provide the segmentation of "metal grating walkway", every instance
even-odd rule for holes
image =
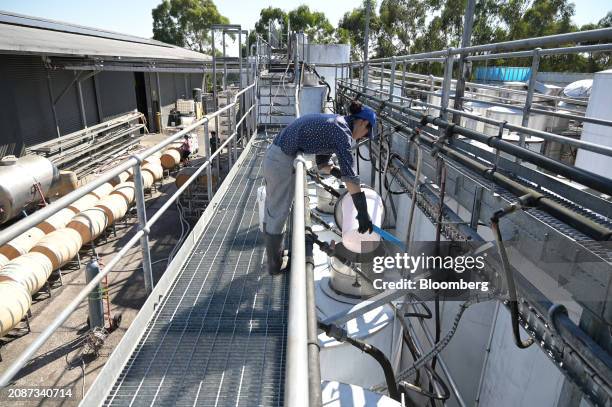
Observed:
[[[164,299],[149,322],[147,328],[107,397],[104,405],[115,406],[183,405],[222,406],[277,406],[282,404],[283,396],[287,307],[287,279],[285,275],[270,277],[262,266],[264,258],[263,238],[258,226],[257,188],[263,183],[262,149],[253,145],[240,165],[238,171],[184,266],[170,287]]]

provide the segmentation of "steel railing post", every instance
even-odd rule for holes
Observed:
[[[209,127],[208,120],[204,124],[204,141],[205,155],[207,160],[210,160],[211,154],[210,140]],[[206,169],[207,179],[207,189],[208,201],[210,202],[214,194],[212,180],[212,168],[211,170],[212,163],[209,163]]]
[[[394,101],[393,97],[395,84],[396,66],[396,58],[397,57],[393,56],[391,66],[391,75],[389,89],[389,99],[392,103]]]
[[[232,120],[231,113],[232,107],[231,107],[226,110],[227,122],[226,128],[227,136],[232,139],[230,139],[230,141],[227,146],[228,150],[228,169],[230,169],[233,165],[233,147],[235,139],[236,138],[232,137],[233,133]]]
[[[151,294],[153,287],[153,279],[151,259],[148,235],[150,231],[146,226],[147,220],[144,193],[140,163],[138,163],[133,166],[134,175],[133,179],[135,186],[135,197],[139,229],[143,231],[140,241],[143,257],[142,262],[143,266],[145,287],[147,294]],[[139,157],[137,159],[141,161]]]
[[[407,65],[407,61],[403,61],[402,66],[402,72],[401,89],[400,96],[403,96],[404,94],[403,90],[404,90],[405,85],[405,81]]]
[[[90,292],[88,296],[88,306],[89,326],[90,330],[96,327],[104,328],[104,318],[103,293],[100,284],[97,284],[95,289]],[[87,264],[85,272],[86,276],[86,283],[89,283],[100,274],[99,264],[96,258]]]
[[[447,108],[449,103],[452,78],[453,64],[454,60],[453,47],[449,48],[444,67],[444,76],[442,86],[441,105],[440,116],[443,120],[447,120],[448,114]]]
[[[531,68],[531,72],[528,84],[528,88],[522,116],[522,127],[528,127],[530,117],[530,113],[532,104],[536,81],[537,74],[539,69],[540,55],[541,48],[536,48],[533,52],[532,64]],[[525,147],[525,135],[522,131],[519,134],[519,144],[521,147]]]

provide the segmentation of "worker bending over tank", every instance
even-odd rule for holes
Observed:
[[[376,114],[371,108],[364,106],[359,101],[352,101],[349,110],[350,114],[346,116],[333,114],[310,114],[302,116],[290,124],[277,136],[267,150],[263,166],[266,186],[264,229],[268,272],[275,275],[281,271],[283,258],[283,228],[288,217],[294,194],[294,174],[293,163],[298,153],[315,154],[317,167],[320,172],[332,175],[344,181],[351,196],[357,212],[358,228],[359,233],[372,232],[372,222],[368,212],[365,194],[361,191],[359,178],[353,169],[352,141],[371,136],[376,124]],[[335,154],[338,160],[339,168],[332,163],[330,154]]]

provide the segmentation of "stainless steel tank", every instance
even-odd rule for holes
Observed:
[[[334,213],[334,210],[337,198],[325,190],[321,185],[317,184],[316,186],[317,200],[317,209],[322,212],[330,214]],[[330,177],[322,180],[325,184],[331,187],[341,193],[344,193],[345,187],[340,181],[333,177]]]
[[[59,171],[48,159],[40,156],[32,155],[28,155],[15,160],[7,157],[0,160],[0,224],[5,222],[13,218],[17,215],[25,208],[31,204],[39,202],[41,197],[39,191],[46,196],[51,186],[59,177]],[[35,187],[38,183],[39,188]]]
[[[470,101],[463,104],[463,110],[467,112],[480,117],[484,117],[486,114],[486,110],[492,106],[491,104],[484,102],[474,101]],[[482,133],[484,132],[484,122],[475,119],[462,116],[460,125],[469,129]]]
[[[494,106],[486,110],[486,117],[499,121],[506,121],[510,124],[518,126],[521,126],[523,112],[521,108]],[[537,114],[531,113],[529,119],[529,128],[539,130],[546,131],[550,126],[552,116],[541,114]],[[484,124],[484,133],[491,136],[494,136],[498,135],[499,129],[498,125]],[[508,129],[504,129],[504,136],[509,133]]]
[[[329,257],[328,260],[330,275],[330,287],[337,293],[345,295],[354,298],[359,298],[363,299],[368,298],[376,294],[377,290],[367,281],[353,271],[351,267],[345,265],[334,257]]]

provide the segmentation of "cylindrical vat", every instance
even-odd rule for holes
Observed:
[[[60,197],[65,195],[77,189],[78,187],[78,179],[76,173],[73,171],[64,170],[60,170],[58,180],[54,182],[49,192],[49,197],[53,197],[57,196]]]
[[[178,188],[182,186],[195,172],[199,168],[195,167],[185,167],[180,170],[177,174],[175,178],[175,184]],[[192,185],[196,183],[207,187],[207,179],[206,170],[203,170],[197,178]],[[217,176],[213,174],[212,177],[212,183],[215,187],[217,183]]]
[[[352,384],[341,383],[337,381],[322,381],[321,385],[322,397],[322,405],[326,407],[402,407],[401,402],[396,401],[385,395],[370,391],[363,387]]]
[[[125,200],[128,205],[134,201],[135,195],[135,187],[133,181],[127,181],[119,184],[115,186],[114,190],[112,191],[110,195],[116,194],[122,196]]]
[[[99,236],[106,227],[110,224],[110,220],[103,208],[95,207],[86,210],[74,216],[67,226],[67,228],[73,229],[78,232],[81,237],[82,243],[87,243]]]
[[[68,208],[64,208],[48,218],[44,221],[37,225],[36,227],[44,232],[45,235],[59,229],[65,227],[75,214],[73,210]]]
[[[114,186],[127,181],[130,177],[134,170],[130,168],[130,169],[123,172],[116,176],[112,179],[109,182]]]
[[[498,106],[494,106],[486,110],[486,117],[502,122],[506,121],[510,124],[518,126],[522,126],[522,120],[523,112],[521,109]],[[552,123],[551,116],[531,113],[529,117],[529,122],[528,127],[532,129],[545,131],[550,125]],[[484,124],[484,133],[491,136],[497,136],[499,133],[499,125]],[[504,133],[506,136],[509,132],[508,129],[504,129]]]
[[[517,108],[511,108],[499,106],[493,106],[486,110],[486,117],[496,120],[501,122],[506,121],[510,124],[520,126],[522,121],[522,111]],[[490,136],[497,136],[499,133],[499,126],[486,123],[484,126],[484,133]],[[504,129],[504,135],[508,135],[509,131],[508,129]]]
[[[323,186],[316,184],[317,202],[316,209],[322,212],[331,214],[334,213],[335,203],[336,205],[337,198],[326,190]],[[322,180],[326,185],[336,190],[340,193],[342,193],[345,191],[345,187],[340,181],[333,177],[330,177]]]
[[[542,152],[542,147],[544,143],[544,139],[535,136],[525,135],[525,148],[538,153]],[[519,146],[520,141],[520,137],[518,133],[514,132],[511,132],[503,136],[503,140],[511,143]],[[512,160],[515,158],[513,156],[504,152],[500,152],[500,156]],[[534,169],[538,167],[534,164],[527,162],[523,162],[523,166]]]
[[[152,185],[154,180],[151,171],[141,171],[140,173],[142,176],[142,187],[145,189],[151,188]],[[134,176],[130,176],[130,181],[133,182],[134,180]]]
[[[178,148],[169,148],[162,153],[161,160],[161,164],[164,169],[172,169],[179,164],[181,157],[181,153]]]
[[[41,239],[45,236],[44,232],[36,227],[35,227],[28,230],[7,243],[0,248],[0,254],[2,254],[10,260],[14,259],[26,253]]]
[[[359,234],[358,229],[357,212],[352,200],[351,194],[346,193],[338,199],[335,208],[334,215],[337,226],[342,230],[342,242],[345,248],[355,253],[367,253],[376,249],[380,242],[380,237],[376,232]],[[366,196],[368,211],[373,224],[380,227],[384,219],[384,206],[381,198],[376,191],[371,188],[362,186],[362,190]]]
[[[24,286],[30,294],[35,294],[45,283],[53,270],[52,261],[46,256],[39,252],[30,252],[18,257],[5,265],[0,273],[0,283],[7,280],[14,281]]]
[[[146,172],[144,171],[150,172],[154,179],[154,180],[158,180],[162,179],[163,175],[163,169],[161,165],[152,163],[147,163],[142,166],[142,172]]]
[[[157,154],[154,154],[150,156],[143,160],[143,162],[144,164],[161,165],[161,153]]]
[[[0,160],[0,209],[0,224],[14,217],[29,205],[40,201],[41,197],[37,189],[33,186],[39,183],[42,194],[46,196],[52,184],[59,176],[59,172],[55,166],[46,158],[34,155],[29,155],[16,159],[6,159]]]
[[[492,107],[492,105],[484,102],[469,101],[463,104],[463,110],[467,112],[480,117],[484,117],[488,108]],[[476,131],[482,133],[484,132],[484,122],[475,119],[462,116],[460,125],[462,126]]]
[[[345,342],[339,342],[323,333],[319,334],[321,375],[322,380],[334,380],[366,387],[374,386],[384,381],[384,374],[377,361],[353,346]],[[394,317],[394,310],[388,305],[383,305],[367,312],[349,321],[343,326],[351,338],[357,339],[368,343],[384,352],[388,358],[392,359],[391,352],[394,342],[393,333],[398,331],[398,324]],[[324,274],[315,275],[315,292],[317,308],[322,315],[331,316],[350,309],[362,300],[347,297],[330,290],[330,277],[324,269],[320,272]]]
[[[69,210],[70,209],[76,214],[93,207],[99,199],[95,194],[89,193],[80,198],[68,206]]]
[[[328,257],[328,262],[330,274],[330,279],[329,283],[331,288],[338,293],[344,294],[353,298],[366,299],[376,294],[377,290],[368,282],[354,272],[352,268],[342,263],[335,257]]]
[[[105,213],[108,219],[107,223],[109,225],[113,223],[117,220],[123,217],[127,211],[128,205],[126,201],[122,195],[116,194],[112,194],[103,198],[97,203],[96,207],[102,209]]]
[[[109,182],[108,182],[101,185],[92,191],[91,194],[95,195],[99,199],[103,198],[103,197],[108,195],[113,189],[113,185]]]
[[[0,283],[0,298],[3,298],[0,302],[0,337],[4,336],[7,333],[20,322],[23,317],[25,316],[31,305],[32,299],[30,294],[25,287],[12,281],[4,281]]]
[[[51,260],[52,266],[54,270],[60,267],[75,257],[83,243],[81,235],[75,230],[71,228],[63,228],[47,235],[34,246],[31,251],[41,253]]]
[[[141,171],[143,188],[146,189],[150,188],[153,184],[154,182],[154,178],[152,173],[148,171]]]
[[[153,174],[152,172],[147,170],[141,169],[141,173],[142,179],[143,188],[146,189],[150,188],[153,184],[155,179]],[[129,181],[133,182],[134,180],[134,175],[132,174],[129,179]]]
[[[5,255],[1,254],[0,255],[0,270],[1,270],[3,266],[7,264],[10,260]]]

